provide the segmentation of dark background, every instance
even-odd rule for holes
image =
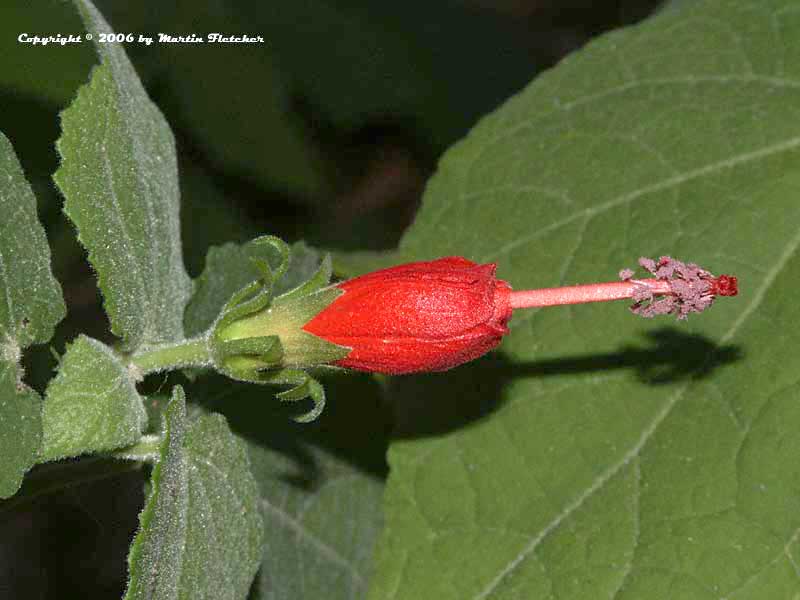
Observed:
[[[210,46],[126,43],[127,51],[150,94],[166,116],[177,140],[181,188],[184,257],[191,276],[200,274],[208,246],[230,241],[244,241],[265,232],[331,249],[386,249],[394,247],[413,216],[440,155],[477,121],[530,82],[539,73],[598,33],[639,21],[659,8],[658,0],[410,0],[400,3],[359,0],[247,0],[178,2],[97,0],[97,5],[117,32],[149,35],[207,33],[262,35],[265,44]],[[86,80],[95,59],[90,45],[34,47],[16,42],[18,34],[84,33],[71,4],[60,0],[5,3],[0,12],[0,128],[11,140],[35,192],[69,310],[52,344],[58,352],[79,332],[111,342],[93,274],[65,216],[51,177],[58,164],[54,143],[60,133],[58,116]],[[3,512],[0,502],[0,598],[120,598],[125,585],[127,546],[135,530],[142,500],[143,476],[138,470],[67,488]],[[394,425],[389,418],[382,423],[383,438],[363,444],[341,444],[348,415],[331,410],[310,436],[381,477],[386,473],[383,453]],[[53,360],[47,347],[26,355],[27,382],[41,392],[52,375]]]

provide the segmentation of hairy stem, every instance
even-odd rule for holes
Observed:
[[[131,356],[131,364],[143,375],[150,373],[189,367],[202,367],[211,365],[211,356],[207,337],[201,337],[170,344],[148,348]]]

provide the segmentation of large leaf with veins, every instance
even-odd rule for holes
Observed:
[[[384,532],[370,598],[414,599],[597,598],[634,599],[793,598],[800,593],[800,400],[797,386],[800,358],[795,349],[800,306],[793,298],[800,275],[800,14],[794,2],[726,0],[700,3],[601,38],[561,63],[476,126],[469,136],[446,154],[426,193],[423,209],[400,249],[407,259],[457,254],[499,264],[499,274],[518,289],[614,279],[619,268],[634,265],[637,257],[668,254],[740,276],[741,294],[684,323],[638,320],[621,305],[587,305],[517,313],[499,354],[441,376],[397,380],[391,387],[405,405],[399,416],[405,438],[392,446]]]

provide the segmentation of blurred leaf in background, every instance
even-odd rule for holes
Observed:
[[[254,587],[255,596],[258,600],[300,598],[363,598],[371,575],[375,543],[383,521],[383,480],[386,474],[385,454],[388,443],[389,417],[377,384],[368,378],[353,378],[345,375],[323,379],[329,398],[336,398],[335,405],[328,405],[319,420],[304,426],[289,421],[297,409],[278,403],[271,390],[258,386],[234,383],[219,377],[202,377],[191,388],[204,395],[203,407],[224,413],[233,431],[247,441],[253,473],[258,483],[260,496],[259,504],[264,521],[265,535],[261,568]]]
[[[63,106],[67,104],[77,89],[85,80],[88,67],[95,61],[91,46],[85,43],[36,45],[20,43],[18,39],[21,34],[43,37],[60,34],[66,36],[83,33],[83,25],[72,4],[57,0],[33,0],[29,2],[9,3],[3,6],[0,22],[0,54],[16,59],[4,61],[0,74],[0,87],[43,103]]]
[[[468,130],[474,120],[527,82],[539,66],[526,45],[525,30],[506,19],[456,3],[444,2],[388,5],[350,0],[336,3],[314,0],[305,2],[204,4],[177,5],[167,10],[139,9],[131,13],[120,3],[100,2],[118,31],[143,29],[151,35],[170,33],[242,32],[263,35],[265,44],[203,46],[184,44],[129,47],[181,140],[215,174],[232,175],[254,187],[251,196],[243,200],[252,214],[265,215],[271,202],[296,204],[299,211],[312,210],[301,235],[329,245],[348,247],[391,247],[411,219],[425,179],[439,153]],[[480,85],[473,84],[475,71],[482,73]]]

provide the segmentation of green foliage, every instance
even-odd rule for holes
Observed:
[[[237,599],[245,597],[257,568],[262,545],[262,527],[257,499],[257,488],[249,469],[245,445],[231,433],[224,418],[219,415],[202,415],[187,418],[184,391],[176,386],[170,404],[165,411],[160,456],[152,477],[150,494],[140,518],[141,526],[132,546],[129,558],[130,580],[125,600],[194,598]]]
[[[617,271],[644,256],[666,254],[689,259],[717,272],[730,269],[740,277],[741,296],[674,328],[632,318],[622,306],[590,305],[516,313],[500,355],[436,379],[393,381],[396,394],[431,406],[459,392],[462,409],[481,403],[470,427],[438,422],[438,435],[394,443],[390,453],[391,474],[386,495],[386,523],[370,598],[651,598],[790,598],[797,594],[800,469],[797,336],[798,304],[792,300],[800,274],[797,191],[800,180],[800,24],[793,2],[707,1],[598,39],[548,72],[486,119],[446,154],[427,191],[423,208],[400,249],[410,259],[462,253],[478,261],[498,261],[500,275],[519,289],[615,278]],[[412,435],[426,426],[401,413],[399,418]],[[654,349],[630,347],[643,333],[658,342]]]
[[[0,356],[5,359],[14,354],[12,347],[25,348],[32,344],[47,342],[52,336],[55,325],[64,317],[66,311],[58,282],[53,277],[50,266],[50,252],[44,232],[37,218],[35,197],[25,179],[10,142],[0,132],[0,214],[4,215],[0,226],[0,287],[3,291],[3,299],[0,303],[0,345],[7,349]]]
[[[466,10],[459,2],[411,0],[401,3],[377,3],[366,0],[344,0],[335,4],[320,0],[310,0],[306,2],[250,3],[245,10],[248,22],[259,26],[267,35],[267,47],[274,53],[277,62],[291,73],[288,83],[299,95],[344,130],[352,130],[371,120],[384,118],[388,115],[409,125],[414,133],[435,149],[442,149],[461,135],[487,106],[494,106],[502,97],[527,81],[533,68],[524,50],[524,35],[511,35],[492,14]],[[480,86],[475,83],[476,73],[480,74]]]
[[[197,46],[189,53],[180,45],[165,48],[165,63],[168,74],[173,83],[171,97],[185,123],[210,150],[216,163],[226,165],[265,186],[278,186],[297,195],[307,202],[312,198],[322,198],[331,193],[332,166],[326,164],[307,127],[291,111],[291,94],[271,54],[272,44],[268,41],[244,53],[238,44]],[[252,26],[224,5],[209,3],[193,14],[191,28],[193,32],[212,31],[248,31]],[[158,31],[176,31],[159,18]],[[177,22],[176,27],[187,26]],[[218,83],[209,86],[211,80]]]
[[[349,354],[349,349],[331,343],[303,331],[302,327],[327,306],[342,292],[329,285],[331,276],[331,260],[327,255],[313,274],[303,283],[278,296],[276,291],[288,270],[295,271],[289,282],[306,267],[307,260],[303,261],[304,246],[298,246],[301,260],[296,268],[290,269],[291,251],[288,245],[275,236],[261,236],[242,248],[228,247],[225,254],[209,254],[209,264],[201,279],[199,309],[189,311],[189,318],[202,320],[209,316],[208,310],[230,296],[221,307],[212,312],[219,312],[202,343],[207,348],[214,368],[232,379],[257,383],[292,386],[287,390],[276,393],[276,399],[295,403],[309,397],[314,403],[313,409],[294,418],[299,422],[315,421],[325,407],[325,390],[306,370],[331,363]],[[247,274],[247,262],[257,271],[257,278],[231,294],[236,278],[221,278],[216,286],[214,272],[231,259],[239,262],[231,267]],[[269,247],[280,255],[277,267],[270,266]],[[248,281],[244,275],[240,281]]]
[[[319,449],[309,447],[307,459],[314,462],[316,482],[306,487],[290,479],[297,468],[289,456],[251,443],[249,447],[254,476],[258,480],[261,493],[259,503],[269,542],[264,546],[261,569],[256,585],[258,600],[301,598],[324,598],[332,600],[364,597],[369,579],[374,543],[379,530],[383,487],[379,481],[362,473],[345,462]]]
[[[202,275],[192,284],[183,266],[175,143],[167,122],[147,96],[121,45],[98,40],[110,27],[89,0],[75,0],[101,62],[62,117],[61,166],[55,178],[99,282],[116,347],[66,328],[69,344],[47,389],[45,402],[24,383],[25,348],[48,342],[65,311],[33,195],[7,139],[0,137],[0,498],[11,496],[32,463],[82,457],[37,468],[16,497],[0,506],[4,516],[56,490],[153,465],[147,499],[130,552],[127,599],[428,599],[789,599],[800,594],[800,454],[795,284],[800,278],[800,203],[800,14],[791,0],[678,2],[643,25],[602,37],[563,61],[482,121],[441,162],[416,221],[395,252],[339,254],[335,274],[345,276],[404,261],[455,255],[498,264],[499,275],[519,289],[612,279],[639,257],[669,254],[739,276],[742,292],[685,325],[634,319],[623,306],[593,305],[516,312],[500,351],[449,373],[375,379],[321,369],[331,406],[320,416],[326,397],[320,382],[285,359],[291,346],[335,359],[342,348],[317,347],[296,331],[340,291],[328,287],[332,264],[301,243],[291,249],[274,237],[211,248]],[[438,60],[420,40],[439,40],[437,27],[420,27],[414,1],[385,20],[360,0],[332,8],[324,3],[217,10],[203,19],[262,27],[275,37],[240,61],[237,47],[204,48],[208,69],[187,73],[188,57],[179,46],[165,50],[174,62],[152,67],[167,90],[181,76],[189,85],[167,93],[216,164],[229,164],[251,181],[319,200],[331,183],[330,165],[289,107],[297,93],[340,131],[357,129],[386,110],[402,119],[421,114],[416,133],[436,148],[459,134],[471,110],[456,106],[485,70],[470,56],[494,37],[447,48],[462,60],[445,81]],[[0,85],[57,102],[68,96],[69,71],[52,83],[13,65],[0,77]],[[233,377],[293,387],[278,393],[225,378],[205,368],[234,357]],[[226,71],[238,83],[259,78],[263,111],[243,86],[213,86],[213,78]],[[233,230],[240,224],[225,209],[226,179],[213,179],[220,223]],[[182,11],[169,6],[162,22],[186,26]],[[292,36],[307,37],[309,52],[292,54]],[[446,22],[452,8],[432,8],[431,23]],[[382,461],[390,427],[391,412],[390,478]],[[181,373],[143,380],[143,374],[183,369]],[[353,68],[345,75],[328,65],[344,60]],[[162,431],[146,435],[148,413]],[[304,408],[311,425],[290,422]],[[25,23],[15,8],[8,22]]]
[[[308,597],[343,598],[364,597],[372,560],[372,550],[382,519],[382,481],[308,439],[321,429],[339,432],[349,443],[380,443],[382,432],[364,430],[362,423],[376,424],[381,417],[376,408],[368,409],[368,400],[376,401],[377,391],[366,380],[345,386],[341,380],[325,382],[329,392],[344,400],[325,410],[316,425],[294,425],[288,419],[294,412],[283,406],[276,406],[269,393],[257,386],[236,384],[222,378],[205,376],[196,380],[193,393],[204,399],[207,407],[226,412],[237,432],[247,438],[252,471],[260,489],[259,506],[265,526],[266,538],[255,588],[258,600],[272,600]],[[204,331],[234,293],[260,276],[250,257],[276,261],[265,246],[228,244],[210,250],[194,296],[187,309],[186,328],[189,332]],[[282,294],[310,279],[318,270],[321,254],[300,243],[292,247],[288,270],[276,284],[275,293]],[[340,447],[345,443],[337,439],[334,444]]]
[[[185,324],[187,335],[197,335],[207,330],[218,316],[222,309],[235,293],[260,278],[261,274],[253,262],[252,258],[274,262],[274,254],[267,246],[253,243],[241,244],[230,243],[209,249],[204,270],[195,281],[195,291],[186,309]],[[322,257],[320,253],[300,242],[293,245],[289,257],[289,269],[275,284],[273,293],[279,295],[296,287],[310,278],[317,270]]]
[[[98,341],[81,335],[68,348],[60,363],[58,373],[48,387],[44,404],[42,420],[43,432],[41,459],[47,461],[120,448],[136,443],[147,424],[147,414],[128,369],[112,349]]]
[[[265,540],[253,597],[262,600],[309,598],[364,598],[371,571],[374,544],[381,526],[386,422],[379,386],[372,380],[343,375],[325,378],[326,391],[335,399],[314,423],[299,425],[291,421],[292,407],[274,402],[262,387],[231,382],[219,376],[197,378],[190,393],[209,409],[224,411],[237,435],[247,440],[252,472],[258,483],[260,508],[264,522]],[[375,463],[365,462],[374,456]]]
[[[42,430],[41,415],[41,399],[36,392],[20,384],[18,368],[13,362],[2,360],[0,364],[0,453],[3,457],[3,462],[0,468],[0,498],[7,498],[17,492],[25,473],[35,462],[41,439]]]
[[[8,497],[18,490],[23,474],[34,464],[41,440],[41,401],[39,395],[22,383],[23,371],[19,363],[24,349],[31,345],[49,341],[56,325],[64,316],[65,309],[60,286],[51,273],[50,252],[45,235],[36,215],[36,201],[8,139],[0,132],[0,214],[4,215],[0,228],[0,455],[3,459],[0,469],[0,498]]]
[[[27,99],[38,98],[63,106],[69,102],[75,90],[85,78],[86,71],[91,62],[91,45],[77,43],[63,45],[52,43],[45,46],[19,43],[18,38],[23,32],[31,36],[46,37],[80,32],[80,20],[71,3],[49,0],[30,0],[29,2],[9,3],[3,6],[3,17],[0,21],[0,56],[15,56],[14,60],[5,61],[0,73],[0,87],[12,89]]]
[[[133,68],[120,45],[99,42],[101,33],[111,33],[109,26],[89,1],[76,0],[89,32],[93,33],[102,64],[94,70],[89,84],[81,88],[75,101],[62,115],[63,134],[57,144],[63,163],[54,177],[65,198],[65,210],[77,227],[80,240],[89,252],[89,258],[96,270],[113,332],[123,339],[126,349],[133,350],[142,345],[182,339],[183,310],[191,292],[191,284],[183,265],[180,242],[179,197],[174,141],[170,130],[159,110],[148,98]]]

